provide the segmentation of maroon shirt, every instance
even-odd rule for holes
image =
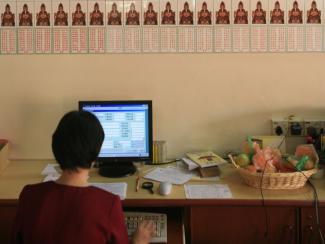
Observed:
[[[77,187],[61,185],[52,181],[49,182],[25,186],[20,195],[18,209],[13,229],[12,239],[11,243],[36,244],[102,244],[113,243],[124,244],[128,243],[127,231],[124,222],[124,217],[121,204],[119,197],[103,190],[92,186],[86,187]]]

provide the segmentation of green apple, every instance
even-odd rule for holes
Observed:
[[[249,165],[251,163],[248,155],[244,153],[240,154],[236,157],[236,158],[235,162],[241,167],[245,167]]]

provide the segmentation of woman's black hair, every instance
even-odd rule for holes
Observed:
[[[89,112],[85,111],[71,111],[63,116],[58,125],[52,137],[52,150],[54,155],[62,170],[76,170],[80,168],[90,169],[91,165],[97,158],[99,153],[105,136],[102,126],[96,116]]]

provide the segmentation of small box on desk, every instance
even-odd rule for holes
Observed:
[[[0,175],[4,170],[8,165],[9,163],[8,155],[9,153],[9,142],[6,140],[0,139]]]

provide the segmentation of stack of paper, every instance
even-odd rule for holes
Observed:
[[[104,190],[112,193],[119,196],[121,200],[125,199],[126,198],[127,190],[127,183],[122,182],[124,183],[90,183],[91,186],[97,187]],[[41,174],[45,176],[43,182],[54,181],[55,181],[61,176],[59,172],[56,170],[57,164],[48,164],[43,170]]]
[[[219,184],[210,184],[206,185],[200,184],[193,185],[195,184],[189,184],[184,186],[185,193],[187,199],[217,199],[232,198],[232,194],[228,186],[227,185]]]
[[[189,171],[189,170],[177,168],[175,167],[170,166],[165,168],[158,167],[151,171],[143,177],[150,180],[152,180],[162,182],[169,182],[173,184],[180,185],[185,183],[191,179],[195,174],[194,173]]]
[[[60,176],[60,174],[54,173],[55,174],[50,174],[46,175],[46,176],[43,181],[44,182],[52,181],[56,181]]]
[[[90,183],[91,186],[97,187],[104,190],[119,196],[121,200],[124,200],[126,198],[127,190],[127,183]]]
[[[43,182],[52,181],[53,181],[57,180],[60,176],[60,174],[56,168],[58,168],[58,164],[47,164],[46,166],[41,173],[41,175],[45,176]]]
[[[41,175],[42,175],[46,176],[52,174],[57,174],[59,173],[56,168],[58,167],[58,164],[47,164],[46,166],[41,173]]]
[[[200,166],[191,160],[191,159],[184,157],[183,159],[182,157],[182,161],[187,165],[188,170],[193,170],[199,167]]]

